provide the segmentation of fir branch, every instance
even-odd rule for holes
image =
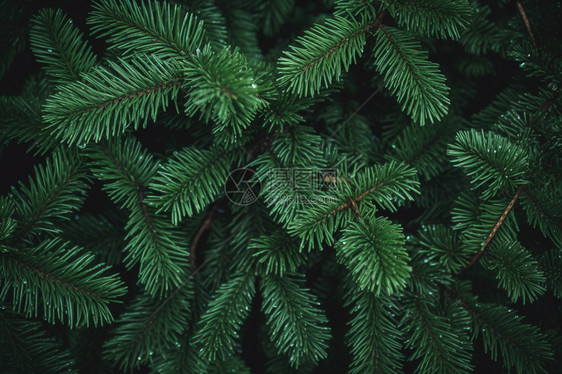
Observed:
[[[417,193],[418,183],[416,176],[416,170],[404,164],[394,161],[381,165],[376,165],[365,170],[348,183],[341,183],[340,188],[335,191],[335,195],[327,194],[320,204],[316,204],[300,214],[297,219],[290,223],[288,229],[290,234],[303,238],[301,246],[307,245],[310,250],[315,243],[319,246],[324,239],[329,244],[333,244],[333,234],[346,222],[350,221],[353,205],[359,202],[366,204],[376,204],[392,211],[401,200],[412,199],[412,194]]]
[[[129,61],[121,60],[117,63],[109,61],[107,67],[101,66],[84,75],[83,80],[64,85],[46,101],[44,119],[47,124],[47,129],[57,138],[70,143],[84,144],[92,140],[96,141],[115,135],[121,134],[132,124],[135,129],[146,125],[149,118],[155,120],[159,111],[166,108],[170,97],[175,98],[183,82],[179,66],[159,59],[153,56],[139,56]]]
[[[318,24],[307,30],[303,36],[297,38],[297,43],[301,46],[291,46],[291,51],[285,51],[283,56],[279,59],[278,68],[280,75],[279,82],[283,85],[287,85],[290,91],[300,96],[313,95],[318,93],[323,85],[328,85],[339,78],[343,70],[347,71],[349,67],[361,53],[365,40],[365,34],[371,28],[378,26],[380,19],[369,26],[367,18],[359,21],[338,16],[331,17],[323,24]]]
[[[401,227],[392,223],[384,217],[379,217],[359,222],[350,222],[343,230],[342,236],[336,246],[338,260],[348,268],[351,276],[357,283],[360,289],[372,292],[377,296],[381,294],[389,295],[403,290],[412,269],[408,265],[409,257],[404,247],[405,242]]]
[[[464,246],[471,247],[473,252],[482,247],[491,230],[496,224],[498,220],[503,214],[510,200],[505,197],[497,198],[489,200],[485,200],[475,193],[467,193],[465,192],[460,194],[451,213],[454,225],[453,230],[461,230],[461,235]],[[496,232],[495,237],[502,240],[510,241],[516,238],[518,230],[516,216],[510,212]]]
[[[485,351],[490,353],[491,357],[494,361],[498,361],[498,355],[502,357],[503,366],[509,368],[513,366],[518,374],[534,373],[532,374],[545,373],[545,363],[553,359],[552,348],[545,335],[538,327],[523,322],[523,319],[514,310],[502,305],[478,302],[470,293],[469,286],[458,282],[453,287],[449,286],[445,288],[451,295],[459,300],[460,304],[472,317],[473,333],[473,341],[481,334]]]
[[[4,253],[0,255],[0,270],[3,280],[0,295],[5,295],[9,289],[13,287],[13,296],[14,308],[25,313],[28,317],[39,316],[39,298],[42,299],[43,313],[42,317],[49,322],[62,321],[71,327],[88,326],[92,321],[95,326],[113,321],[107,304],[111,302],[117,302],[119,297],[125,294],[126,290],[123,283],[114,275],[104,275],[108,267],[94,262],[94,256],[84,253],[81,248],[69,244],[59,239],[48,239],[35,248],[22,249],[15,252]]]
[[[223,132],[228,127],[232,133],[233,140],[239,139],[243,131],[255,117],[257,111],[267,105],[264,95],[269,88],[261,75],[254,71],[243,54],[236,50],[224,49],[218,53],[214,53],[211,48],[207,46],[192,59],[192,63],[187,65],[184,71],[186,82],[189,86],[189,98],[186,102],[185,111],[190,116],[194,116],[198,111],[207,123],[210,119],[218,123],[213,127],[213,132],[218,133]]]
[[[524,196],[521,200],[521,205],[526,214],[528,223],[534,228],[538,228],[541,232],[555,243],[562,247],[562,209],[561,211],[562,203],[557,198],[559,195],[557,179],[550,179],[545,184],[535,183]]]
[[[175,153],[159,170],[150,183],[150,188],[157,193],[148,200],[156,207],[158,212],[171,212],[172,224],[176,225],[186,216],[190,217],[200,212],[210,203],[216,199],[224,191],[223,186],[226,181],[232,164],[240,155],[237,149],[217,146],[207,150],[201,150],[194,147],[186,147]]]
[[[148,154],[134,138],[128,138],[123,142],[114,140],[97,147],[93,147],[89,154],[94,161],[94,172],[100,179],[108,182],[104,186],[112,200],[130,211],[129,220],[125,228],[128,232],[126,237],[127,243],[125,250],[129,254],[123,259],[129,268],[140,262],[139,280],[146,288],[149,293],[153,295],[165,293],[181,284],[189,266],[188,251],[184,246],[187,239],[169,223],[167,218],[155,212],[153,208],[147,204],[146,187],[154,177],[158,168],[158,163],[154,162],[152,155]]]
[[[467,343],[469,337],[461,333],[463,324],[469,326],[470,320],[468,313],[460,308],[454,309],[452,315],[442,315],[427,299],[423,299],[416,296],[410,296],[407,300],[406,307],[408,312],[400,324],[409,330],[410,334],[405,346],[414,350],[410,360],[421,359],[414,373],[445,373],[469,374],[471,367],[472,346]]]
[[[471,179],[473,189],[485,186],[482,198],[489,198],[495,195],[500,190],[508,190],[527,183],[525,176],[528,169],[528,152],[522,147],[513,143],[508,139],[502,136],[473,129],[469,131],[464,131],[457,133],[455,142],[449,146],[447,153],[452,158],[455,165],[461,167]]]
[[[349,340],[348,345],[350,346],[353,359],[349,369],[349,374],[361,374],[365,373],[382,374],[401,374],[404,357],[401,351],[402,346],[403,334],[399,328],[395,316],[397,307],[391,300],[384,297],[376,297],[373,293],[366,291],[357,292],[352,282],[346,282],[345,306],[349,307],[353,317],[348,323],[349,329],[346,335]]]
[[[117,321],[111,337],[104,345],[104,357],[119,364],[121,370],[130,370],[152,362],[155,350],[173,346],[187,326],[191,310],[189,301],[193,298],[193,290],[189,287],[182,285],[173,292],[163,301],[155,300],[148,294],[139,294]]]
[[[242,324],[249,314],[252,299],[255,292],[255,278],[253,274],[243,274],[239,273],[233,275],[231,279],[225,283],[216,291],[214,296],[198,323],[196,332],[193,338],[193,343],[201,348],[199,356],[207,362],[220,361],[224,360],[233,353],[238,342],[240,329]]]
[[[486,248],[490,243],[505,220],[507,216],[517,201],[519,197],[523,192],[525,186],[520,186],[500,217],[486,238],[482,246],[473,256],[470,260],[467,265],[458,271],[456,275],[458,276],[460,275],[474,264],[481,257],[484,252]]]
[[[541,267],[546,277],[548,287],[551,289],[555,297],[562,300],[562,249],[553,248],[547,251],[539,258]]]
[[[32,27],[30,33],[31,48],[39,62],[45,64],[45,69],[51,78],[53,83],[60,84],[77,80],[82,73],[86,73],[92,69],[96,62],[96,57],[92,52],[90,46],[82,41],[83,36],[61,10],[44,9],[31,19]]]
[[[447,95],[449,90],[445,83],[446,79],[440,72],[437,64],[430,62],[427,58],[427,53],[421,50],[420,44],[404,31],[387,26],[381,24],[373,33],[375,41],[373,60],[374,67],[383,77],[386,86],[402,106],[402,110],[406,112],[415,121],[423,125],[428,121],[432,123],[444,117],[447,113],[449,102]]]
[[[284,232],[275,232],[270,235],[265,235],[251,239],[247,249],[254,251],[252,255],[256,260],[256,266],[258,273],[265,275],[274,274],[282,277],[286,273],[295,273],[300,266],[304,264],[306,258],[303,253],[299,251],[299,246],[297,241],[293,238],[288,237]]]
[[[464,245],[460,233],[449,228],[443,225],[429,225],[419,232],[419,242],[423,249],[424,257],[430,260],[437,259],[450,273],[455,274],[463,268],[472,255],[472,248]]]
[[[302,362],[308,360],[314,363],[327,357],[327,341],[329,337],[329,328],[325,325],[327,320],[323,312],[318,308],[316,298],[308,290],[303,287],[303,277],[297,277],[269,275],[262,279],[261,288],[264,299],[262,308],[266,315],[270,338],[280,354],[288,354],[290,364],[297,369]]]
[[[495,240],[489,247],[486,256],[481,259],[481,263],[485,269],[489,269],[496,272],[496,279],[498,279],[498,285],[506,291],[508,296],[514,302],[521,298],[523,304],[534,301],[547,290],[544,285],[546,279],[542,272],[536,259],[517,241],[507,242],[499,241]]]
[[[34,167],[34,178],[29,177],[29,186],[25,186],[20,180],[18,189],[13,189],[11,197],[14,203],[16,218],[19,224],[10,242],[17,243],[31,235],[36,235],[40,232],[57,233],[61,230],[55,226],[54,221],[68,219],[68,214],[79,208],[84,201],[89,179],[86,175],[84,162],[75,151],[67,151],[60,149],[46,160],[45,164]]]
[[[212,0],[199,0],[184,2],[181,5],[185,7],[189,12],[196,15],[198,19],[202,21],[206,38],[213,46],[217,52],[223,49],[226,45],[228,41],[227,21],[225,17],[222,13],[218,5]]]
[[[121,49],[126,56],[134,52],[144,52],[163,59],[173,58],[188,59],[201,47],[205,38],[204,24],[197,17],[187,12],[180,6],[176,4],[172,5],[165,2],[150,0],[143,1],[139,4],[131,0],[118,1],[114,0],[99,0],[94,5],[94,9],[88,21],[94,33],[101,37],[109,36],[108,41],[113,44],[115,48]]]
[[[74,360],[70,353],[44,331],[39,323],[35,321],[23,320],[15,313],[7,311],[3,308],[0,308],[0,357],[3,369],[7,373],[42,373],[46,374],[77,373]]]
[[[390,13],[400,26],[404,26],[409,30],[416,31],[422,34],[432,37],[459,39],[462,31],[468,26],[472,12],[469,1],[465,0],[459,1],[445,0],[419,1],[397,0],[392,1],[384,0],[383,2],[390,11]]]
[[[353,374],[371,373],[376,374],[401,374],[404,357],[401,351],[402,334],[392,314],[387,310],[388,300],[375,297],[371,292],[357,292],[351,288],[346,296],[346,302],[354,316],[347,324],[351,327],[347,333],[353,359],[348,373]]]

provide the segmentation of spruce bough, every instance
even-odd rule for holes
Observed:
[[[10,31],[2,34],[12,51],[2,56],[0,74],[9,74],[15,55],[28,47],[43,69],[28,77],[20,95],[0,97],[0,152],[20,147],[41,158],[29,177],[20,179],[0,197],[0,361],[6,372],[99,372],[228,373],[326,373],[465,373],[506,370],[517,373],[559,373],[561,313],[554,303],[562,297],[562,114],[561,109],[562,49],[555,26],[561,10],[554,4],[438,0],[408,1],[337,0],[299,4],[291,0],[221,1],[95,0],[83,29],[60,9],[38,9],[22,31],[14,26],[30,11],[16,1],[5,5]],[[93,37],[106,41],[107,50],[96,50],[89,45]]]

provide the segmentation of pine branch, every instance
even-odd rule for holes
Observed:
[[[163,301],[155,300],[148,294],[139,294],[128,307],[116,322],[116,326],[113,330],[112,336],[104,345],[104,358],[118,364],[121,370],[131,370],[146,364],[152,363],[154,352],[165,348],[174,346],[183,331],[187,328],[191,313],[190,300],[194,297],[191,285],[182,284]]]
[[[210,47],[206,47],[199,53],[192,58],[192,64],[187,65],[184,71],[186,82],[189,86],[189,98],[186,102],[185,111],[191,117],[200,111],[200,116],[207,122],[211,119],[218,123],[213,127],[213,132],[218,133],[223,132],[226,127],[230,128],[234,140],[239,139],[243,131],[255,117],[257,110],[267,105],[263,97],[267,94],[268,86],[263,78],[252,69],[247,60],[238,50],[232,51],[225,49],[218,53],[214,53]]]
[[[423,126],[428,120],[432,123],[444,117],[447,113],[449,103],[448,94],[449,89],[445,84],[446,79],[439,71],[437,64],[430,62],[427,58],[427,53],[421,50],[420,44],[405,32],[388,26],[381,25],[373,34],[375,41],[373,59],[374,67],[383,77],[386,86],[402,106],[402,110],[408,114],[416,122]]]
[[[236,159],[240,157],[240,152],[236,149],[226,148],[217,146],[207,150],[202,150],[192,147],[186,147],[175,153],[169,161],[163,165],[150,183],[150,188],[158,194],[148,200],[161,212],[171,213],[172,222],[175,226],[186,216],[190,217],[206,208],[208,204],[215,200],[224,191],[223,187],[227,180],[231,166]]]
[[[546,280],[542,272],[536,259],[517,241],[509,242],[500,242],[496,240],[490,245],[486,256],[482,258],[481,263],[484,267],[496,272],[499,286],[505,290],[514,303],[521,297],[523,303],[532,302],[546,291],[544,284]]]
[[[345,296],[345,305],[351,308],[352,319],[347,323],[350,327],[347,334],[353,359],[349,370],[349,374],[361,374],[365,373],[382,374],[403,373],[402,369],[404,357],[401,351],[402,347],[401,342],[403,335],[397,324],[394,311],[398,308],[390,300],[383,297],[376,297],[373,293],[364,291],[357,292],[354,284],[349,282]]]
[[[500,217],[486,238],[484,242],[477,252],[475,253],[466,266],[457,272],[457,277],[473,265],[482,255],[487,247],[495,236],[497,232],[505,220],[507,216],[517,201],[519,197],[523,191],[523,186],[520,186]]]
[[[2,363],[3,370],[7,373],[34,373],[57,374],[62,372],[69,373],[77,373],[74,361],[70,353],[59,344],[53,338],[48,336],[38,322],[20,319],[17,314],[5,310],[1,307],[0,312],[0,359]]]
[[[399,25],[405,27],[409,30],[418,32],[429,37],[433,37],[459,39],[462,31],[468,26],[472,12],[472,8],[467,0],[458,1],[446,0],[430,0],[412,1],[404,0],[392,1],[384,0],[383,2],[390,11],[390,13]]]
[[[508,139],[490,132],[472,130],[457,133],[455,144],[451,144],[447,152],[453,159],[453,163],[457,166],[462,167],[471,180],[473,190],[485,186],[483,198],[493,197],[499,190],[509,190],[526,183],[525,175],[528,169],[528,158],[525,150],[521,147],[512,143]]]
[[[38,317],[40,305],[42,303],[42,317],[49,322],[61,321],[71,327],[88,326],[92,321],[95,326],[113,321],[107,304],[117,301],[127,290],[116,275],[104,275],[108,267],[95,262],[94,256],[83,252],[80,248],[58,239],[47,239],[35,248],[20,249],[16,252],[9,251],[0,255],[0,269],[3,280],[0,295],[6,295],[9,289],[13,289],[13,301],[15,309],[23,312],[29,317]]]
[[[123,50],[123,54],[128,55],[138,52],[146,53],[161,59],[176,58],[189,60],[196,50],[201,47],[205,39],[204,24],[198,18],[184,10],[178,4],[170,5],[169,3],[151,0],[143,0],[140,4],[130,0],[99,0],[94,5],[94,9],[88,21],[94,33],[99,37],[108,37],[108,41],[116,48]]]
[[[303,36],[299,37],[296,41],[300,46],[291,46],[291,51],[285,51],[283,56],[278,61],[278,70],[280,74],[279,83],[287,86],[290,91],[300,96],[312,95],[319,93],[321,87],[329,85],[340,77],[343,71],[347,71],[350,65],[361,55],[365,40],[365,35],[368,29],[379,26],[380,18],[370,26],[366,18],[359,21],[339,16],[335,16],[326,20],[324,24],[318,24],[307,30]]]
[[[327,341],[330,335],[329,328],[325,326],[327,321],[325,316],[319,308],[315,296],[303,287],[304,278],[295,278],[288,276],[282,277],[270,275],[262,278],[261,289],[264,300],[262,308],[266,315],[270,339],[276,347],[279,354],[288,354],[290,364],[297,369],[305,361],[311,361],[315,363],[327,357]]]
[[[255,292],[255,277],[251,274],[234,274],[230,280],[222,285],[217,291],[198,323],[198,328],[193,338],[193,343],[198,345],[201,348],[200,355],[206,362],[220,361],[224,360],[233,353],[238,342],[240,329],[242,324],[247,317],[249,313],[251,302]]]
[[[342,184],[340,189],[335,191],[335,196],[327,195],[325,199],[320,200],[321,204],[314,205],[297,217],[289,226],[289,233],[303,238],[301,246],[307,245],[309,249],[316,244],[319,248],[324,239],[330,246],[334,242],[333,235],[339,227],[343,227],[352,217],[352,206],[360,202],[364,204],[376,204],[392,211],[400,200],[412,199],[412,194],[417,193],[418,183],[415,170],[405,164],[392,161],[386,164],[373,166],[365,170],[348,183]]]
[[[471,367],[472,346],[466,343],[469,338],[462,333],[463,325],[469,326],[470,320],[468,313],[458,308],[452,308],[452,315],[441,315],[428,300],[412,296],[406,306],[408,312],[401,323],[410,332],[410,336],[406,342],[406,347],[415,350],[410,360],[421,359],[416,369],[415,373],[470,373]]]
[[[389,295],[403,290],[412,269],[408,265],[409,257],[404,247],[405,242],[401,227],[392,223],[384,217],[380,217],[358,222],[350,222],[342,231],[342,236],[336,245],[336,253],[338,260],[348,268],[351,276],[357,283],[361,290],[372,292],[377,296],[384,294]]]
[[[47,129],[57,138],[65,142],[83,144],[93,140],[97,142],[103,138],[122,134],[131,125],[136,129],[145,127],[149,118],[155,120],[159,111],[166,108],[170,97],[175,98],[183,82],[180,68],[177,64],[169,63],[152,56],[140,55],[128,62],[119,59],[118,63],[109,61],[107,67],[103,66],[96,67],[79,81],[60,86],[58,91],[46,100],[44,120],[47,124]]]
[[[90,46],[82,41],[83,36],[71,21],[61,10],[44,9],[31,19],[32,27],[30,33],[31,48],[39,62],[44,64],[45,70],[55,84],[61,84],[73,81],[78,80],[81,74],[90,71],[96,63],[96,57],[92,52]]]
[[[128,138],[123,142],[113,140],[101,146],[93,148],[89,154],[94,161],[94,172],[99,179],[109,182],[103,185],[112,200],[130,211],[129,220],[125,228],[128,232],[126,238],[128,242],[124,250],[129,254],[123,259],[129,268],[140,262],[139,280],[151,295],[163,294],[179,286],[186,275],[189,267],[188,252],[184,235],[171,225],[166,217],[156,213],[152,207],[148,205],[146,196],[147,186],[153,179],[158,168],[158,164],[146,150],[142,149],[140,144],[132,138]]]
[[[11,198],[14,203],[16,218],[18,222],[17,230],[13,233],[12,242],[17,243],[32,236],[38,235],[40,232],[57,233],[61,230],[55,225],[56,221],[68,219],[68,215],[79,208],[84,201],[89,179],[86,175],[83,161],[76,152],[59,149],[46,160],[45,164],[34,167],[34,178],[29,177],[28,187],[20,181],[18,189],[13,189]]]
[[[473,333],[473,341],[481,334],[485,351],[490,353],[492,359],[497,362],[499,353],[502,359],[503,366],[509,368],[513,366],[518,374],[533,373],[545,373],[545,363],[553,359],[552,349],[545,335],[535,326],[523,323],[523,319],[513,310],[501,305],[479,302],[471,295],[468,287],[463,284],[458,284],[447,289],[453,296],[459,299],[462,306],[472,317]]]

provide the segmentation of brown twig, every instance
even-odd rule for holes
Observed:
[[[535,37],[531,27],[531,25],[528,17],[520,0],[516,0],[515,2],[518,10],[522,18],[533,45],[535,49],[536,47],[537,49],[537,45]]]
[[[210,227],[213,217],[215,213],[218,208],[218,205],[215,205],[209,212],[206,218],[194,237],[192,244],[190,248],[190,255],[191,271],[194,272],[196,268],[196,255],[195,253],[197,245],[204,232]]]
[[[484,243],[477,253],[475,253],[468,264],[457,273],[457,277],[469,268],[481,257],[484,252],[486,248],[495,236],[498,230],[501,226],[505,220],[507,216],[514,206],[523,191],[523,186],[520,186],[517,190],[515,194],[510,202],[486,238]]]

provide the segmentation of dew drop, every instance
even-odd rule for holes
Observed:
[[[83,149],[87,148],[86,147],[86,143],[85,142],[78,145],[78,148]]]

